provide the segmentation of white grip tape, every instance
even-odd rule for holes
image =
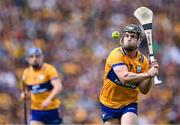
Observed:
[[[160,79],[159,81],[156,75],[154,78],[154,84],[157,85],[161,84],[162,82]],[[150,57],[149,57],[151,62],[152,62],[156,59],[153,58],[155,57],[151,55]]]

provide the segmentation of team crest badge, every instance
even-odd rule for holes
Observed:
[[[45,75],[44,77],[44,75],[40,75],[39,78],[40,80],[44,80]]]
[[[137,66],[136,71],[137,73],[141,73],[142,69],[142,67],[141,66]]]

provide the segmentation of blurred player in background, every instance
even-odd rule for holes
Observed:
[[[57,72],[54,66],[51,65],[43,62],[43,57],[42,52],[40,48],[32,47],[34,48],[30,48],[27,52],[27,60],[29,64],[29,67],[24,70],[22,78],[23,86],[25,86],[25,91],[22,92],[21,97],[23,99],[25,99],[28,94],[29,93],[31,97],[31,110],[30,123],[31,125],[50,124],[58,124],[62,123],[62,119],[59,115],[58,109],[61,103],[58,97],[57,96],[62,90],[62,85]]]
[[[156,61],[152,62],[151,66],[149,66],[149,61],[138,49],[140,42],[141,42],[142,32],[138,25],[130,24],[123,29],[122,34],[120,41],[121,46],[112,50],[108,57],[106,61],[105,69],[104,82],[100,95],[101,110],[102,114],[102,118],[105,124],[114,124],[131,125],[138,124],[137,110],[137,106],[138,96],[139,90],[143,94],[147,94],[152,86],[152,77],[158,74],[158,65]]]

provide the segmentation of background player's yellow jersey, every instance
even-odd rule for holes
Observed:
[[[48,97],[50,93],[53,88],[52,83],[51,85],[51,80],[55,79],[59,77],[57,72],[55,68],[53,66],[46,63],[44,63],[41,68],[40,70],[35,70],[31,67],[25,69],[23,73],[23,83],[28,86],[28,88],[31,94],[31,109],[38,110],[47,110],[54,109],[58,108],[60,104],[60,100],[58,98],[54,98],[52,101],[52,102],[47,108],[43,109],[42,109],[41,105],[43,100],[44,100]]]
[[[113,70],[113,67],[120,65],[126,65],[128,68],[128,72],[138,73],[147,72],[149,68],[149,62],[147,58],[138,51],[136,55],[136,57],[132,58],[128,57],[125,53],[123,49],[120,47],[113,49],[112,51],[108,57],[106,61],[104,78],[104,82],[100,95],[100,102],[109,107],[114,108],[119,108],[134,102],[137,102],[138,96],[138,92],[139,92],[137,83],[129,83],[131,84],[122,83],[117,76]]]

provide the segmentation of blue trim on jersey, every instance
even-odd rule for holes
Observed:
[[[55,77],[50,80],[53,80],[60,79],[58,78],[60,77]]]
[[[114,71],[112,67],[107,75],[107,78],[113,82],[114,83],[120,86],[134,89],[138,86],[137,85],[136,83],[127,83],[129,84],[121,82],[120,80]]]
[[[124,63],[120,63],[112,65],[113,68],[117,66],[127,65]]]
[[[128,112],[131,112],[136,114],[137,116],[138,114],[137,115],[137,110],[138,108],[137,103],[132,103],[128,105],[121,108],[116,109],[114,108],[110,108],[101,103],[100,102],[100,106],[102,115],[102,120],[105,122],[111,119],[119,119],[123,116],[122,115]]]
[[[32,92],[31,93],[35,94],[45,92],[53,89],[53,87],[50,81],[50,80],[47,82],[34,85],[28,85],[28,89]]]
[[[31,110],[31,120],[43,122],[45,124],[60,124],[62,123],[62,119],[63,118],[59,117],[59,114],[58,109],[54,109],[50,110]]]
[[[112,67],[107,75],[107,78],[111,80],[112,82],[116,83],[116,81],[117,81],[121,82],[116,74],[113,69]]]

